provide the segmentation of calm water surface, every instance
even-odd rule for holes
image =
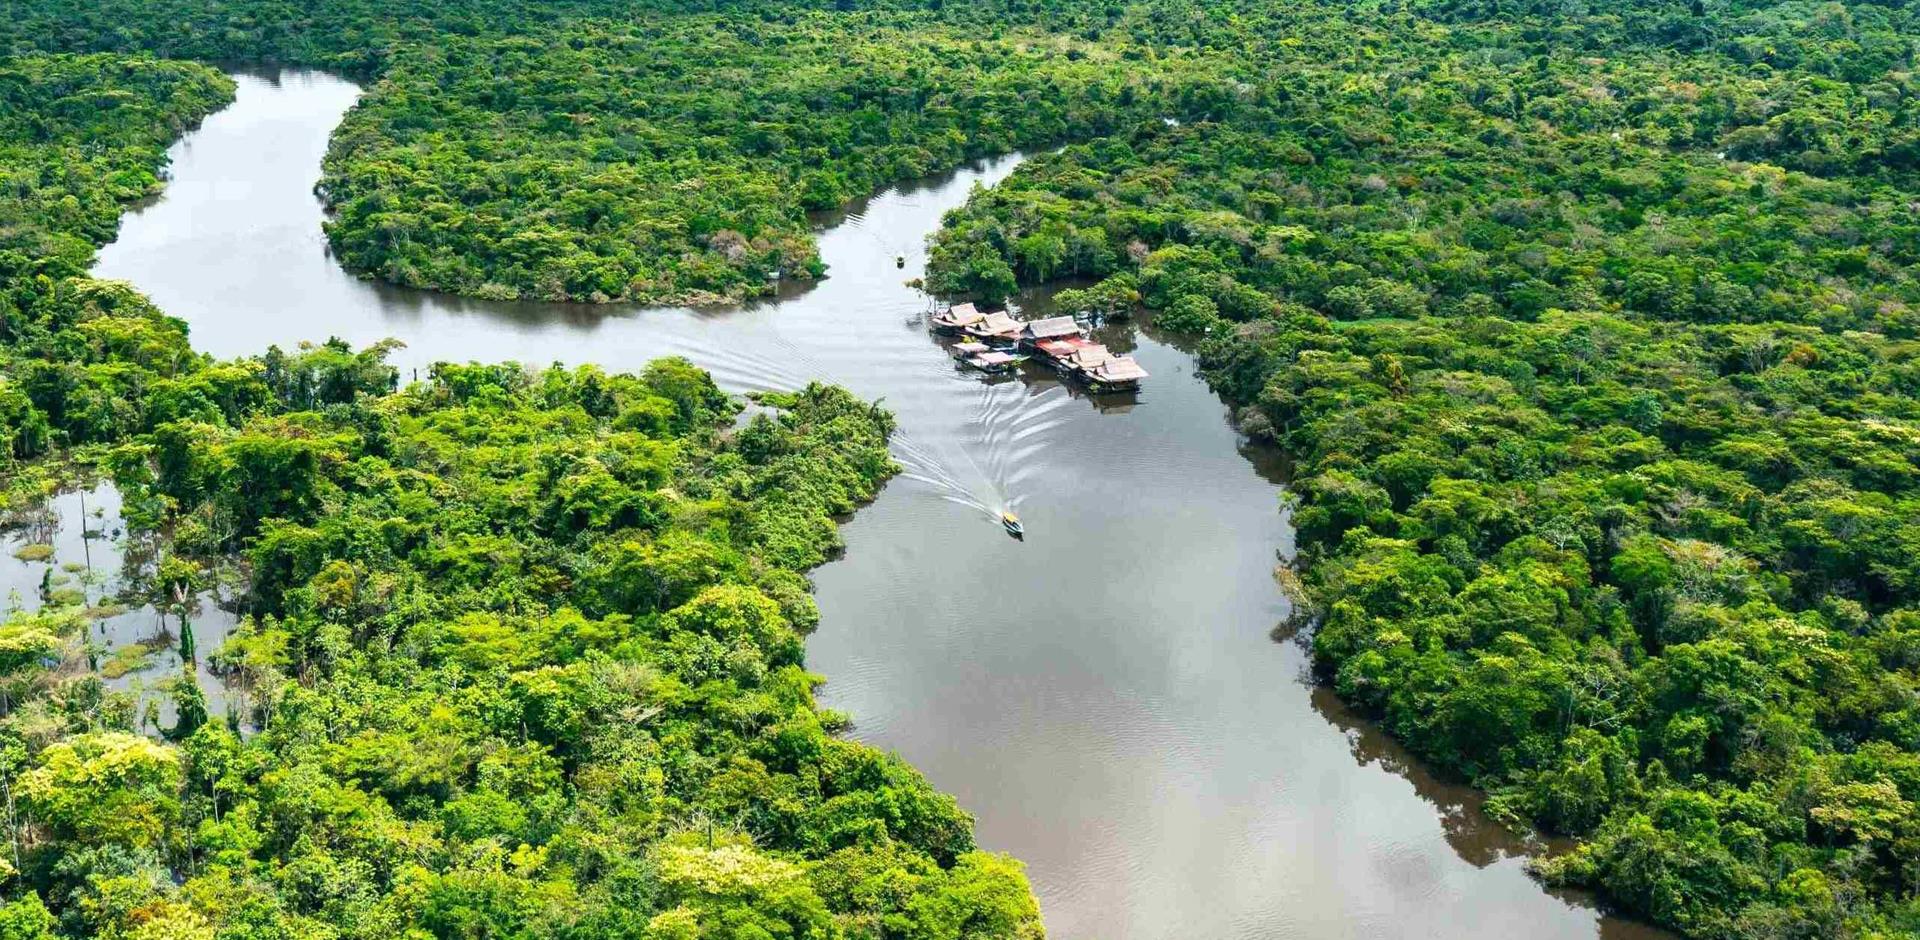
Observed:
[[[1298,645],[1268,638],[1288,610],[1269,573],[1291,542],[1272,455],[1248,450],[1182,352],[1129,326],[1108,330],[1113,345],[1132,348],[1153,376],[1137,398],[1088,398],[1037,373],[990,383],[956,371],[923,327],[927,298],[902,283],[921,272],[923,239],[974,185],[992,185],[1018,162],[1010,157],[882,194],[826,222],[819,241],[831,278],[773,301],[726,312],[488,303],[379,286],[347,276],[328,257],[312,188],[328,135],[358,94],[355,86],[319,73],[287,73],[271,79],[241,74],[238,101],[174,148],[173,178],[163,198],[129,216],[97,272],[132,281],[191,326],[198,347],[226,357],[338,335],[358,344],[396,336],[404,371],[447,359],[589,362],[630,370],[661,354],[688,355],[733,390],[791,387],[817,376],[883,400],[901,419],[897,454],[909,471],[846,526],[847,556],[815,572],[823,624],[809,645],[810,667],[828,677],[824,703],[852,714],[860,738],[901,753],[977,815],[980,843],[1025,859],[1056,938],[1657,937],[1545,890],[1524,875],[1519,845],[1484,822],[1470,792],[1436,782],[1305,678],[1306,657]],[[1005,537],[992,513],[1017,505],[1030,533],[1024,544]]]
[[[246,689],[227,687],[213,671],[211,657],[239,620],[223,603],[229,595],[218,586],[165,610],[154,605],[149,587],[158,559],[154,539],[131,531],[123,517],[121,495],[109,483],[64,491],[35,509],[0,517],[0,621],[16,613],[33,613],[51,605],[75,611],[87,622],[86,649],[64,652],[56,672],[89,672],[89,653],[107,687],[134,693],[136,723],[148,732],[174,728],[177,715],[174,698],[165,690],[190,658],[210,715],[224,718],[231,704],[236,715],[246,712]]]

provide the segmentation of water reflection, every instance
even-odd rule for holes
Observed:
[[[1314,710],[1347,736],[1352,757],[1358,765],[1377,767],[1406,779],[1420,798],[1433,805],[1448,843],[1461,859],[1481,869],[1502,861],[1570,850],[1569,841],[1516,833],[1496,821],[1485,812],[1485,795],[1471,786],[1439,776],[1401,744],[1343,702],[1330,687],[1315,684],[1310,697]],[[1611,940],[1671,940],[1672,934],[1625,918],[1601,918],[1599,936]],[[1594,904],[1594,898],[1586,892],[1549,889],[1549,893],[1573,903]]]
[[[1153,376],[1134,396],[1090,395],[1037,368],[987,382],[958,371],[924,327],[930,299],[905,284],[924,273],[923,239],[975,184],[993,185],[1018,163],[1009,157],[889,191],[820,221],[827,280],[781,285],[778,296],[727,311],[491,303],[376,285],[348,276],[329,260],[311,187],[330,131],[359,91],[320,73],[290,73],[277,83],[241,75],[239,100],[174,149],[174,179],[163,199],[129,217],[99,266],[102,275],[130,279],[190,325],[199,347],[226,357],[337,335],[358,345],[398,337],[403,375],[439,360],[593,363],[631,370],[662,354],[687,355],[733,391],[787,388],[821,377],[883,402],[900,420],[895,452],[907,473],[843,527],[846,555],[814,573],[823,624],[808,646],[809,667],[829,678],[822,700],[855,716],[859,738],[901,753],[977,815],[980,843],[1026,860],[1053,937],[1592,937],[1629,929],[1575,898],[1548,895],[1526,876],[1519,858],[1482,844],[1465,805],[1437,799],[1413,763],[1355,755],[1353,737],[1365,728],[1317,708],[1301,649],[1265,637],[1289,610],[1270,576],[1276,553],[1291,555],[1293,534],[1277,503],[1285,462],[1234,433],[1225,407],[1194,374],[1189,356],[1140,323],[1106,323],[1098,338],[1136,357]],[[1017,505],[1027,539],[1008,540],[994,514]],[[1048,291],[1016,297],[1015,308],[1033,316],[1050,312]]]
[[[206,699],[210,716],[225,716],[230,696],[210,657],[239,622],[222,587],[156,604],[152,580],[159,561],[157,539],[128,529],[119,492],[108,483],[65,490],[36,505],[0,520],[0,621],[11,615],[54,611],[71,612],[85,623],[84,631],[58,653],[53,672],[58,678],[97,674],[109,689],[130,694],[139,723],[150,732],[172,727],[178,716],[174,700],[164,689],[189,663]]]

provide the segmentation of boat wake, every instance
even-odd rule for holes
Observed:
[[[1017,382],[1003,385],[983,385],[976,421],[982,429],[981,442],[986,458],[985,475],[1008,508],[1018,507],[1021,497],[1011,494],[1041,469],[1036,460],[1049,445],[1050,435],[1068,419],[1063,409],[1071,406],[1073,400],[1064,388],[1057,386],[1034,394]]]
[[[985,485],[969,485],[950,469],[948,463],[919,444],[902,429],[896,431],[893,441],[895,457],[905,469],[901,477],[929,486],[939,498],[974,510],[989,518],[997,519],[1009,502],[982,474],[978,477]],[[959,454],[978,473],[979,467],[964,449]]]

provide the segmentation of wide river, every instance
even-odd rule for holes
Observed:
[[[896,453],[908,472],[844,526],[847,554],[814,573],[823,622],[809,644],[809,668],[827,677],[823,701],[854,716],[857,737],[902,754],[977,816],[979,843],[1025,860],[1055,938],[1641,938],[1661,935],[1545,890],[1523,872],[1523,846],[1485,821],[1470,791],[1438,782],[1308,680],[1301,645],[1269,637],[1288,611],[1270,570],[1292,547],[1275,456],[1248,448],[1182,351],[1130,326],[1109,329],[1109,343],[1132,348],[1152,376],[1136,399],[1091,399],[1038,373],[990,383],[956,370],[922,325],[929,299],[902,283],[921,272],[924,239],[974,185],[992,185],[1018,162],[1009,157],[880,194],[823,223],[819,239],[829,278],[775,300],[727,312],[488,303],[377,285],[346,275],[328,256],[313,188],[328,137],[360,90],[324,73],[290,72],[271,77],[240,74],[238,100],[176,145],[166,194],[126,217],[119,240],[102,252],[98,274],[131,281],[190,326],[198,348],[229,357],[338,336],[359,345],[394,336],[404,376],[439,360],[593,363],[625,371],[668,353],[689,356],[734,390],[792,387],[817,376],[883,402],[900,417]],[[1002,533],[991,510],[1016,504],[1030,534],[1020,543]]]

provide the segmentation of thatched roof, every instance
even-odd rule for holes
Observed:
[[[996,312],[987,315],[978,322],[968,328],[968,332],[978,335],[1012,335],[1019,332],[1021,324],[1005,312]]]
[[[1069,364],[1082,369],[1090,369],[1114,358],[1105,345],[1089,343],[1078,347],[1066,357]]]
[[[1149,377],[1147,372],[1132,356],[1112,356],[1090,370],[1092,377],[1103,382],[1137,381]]]
[[[1023,335],[1036,339],[1053,338],[1080,334],[1080,326],[1071,316],[1059,316],[1029,322],[1025,324]]]
[[[965,326],[980,321],[984,316],[970,302],[951,306],[947,311],[934,314],[935,321],[944,325],[955,326]]]

